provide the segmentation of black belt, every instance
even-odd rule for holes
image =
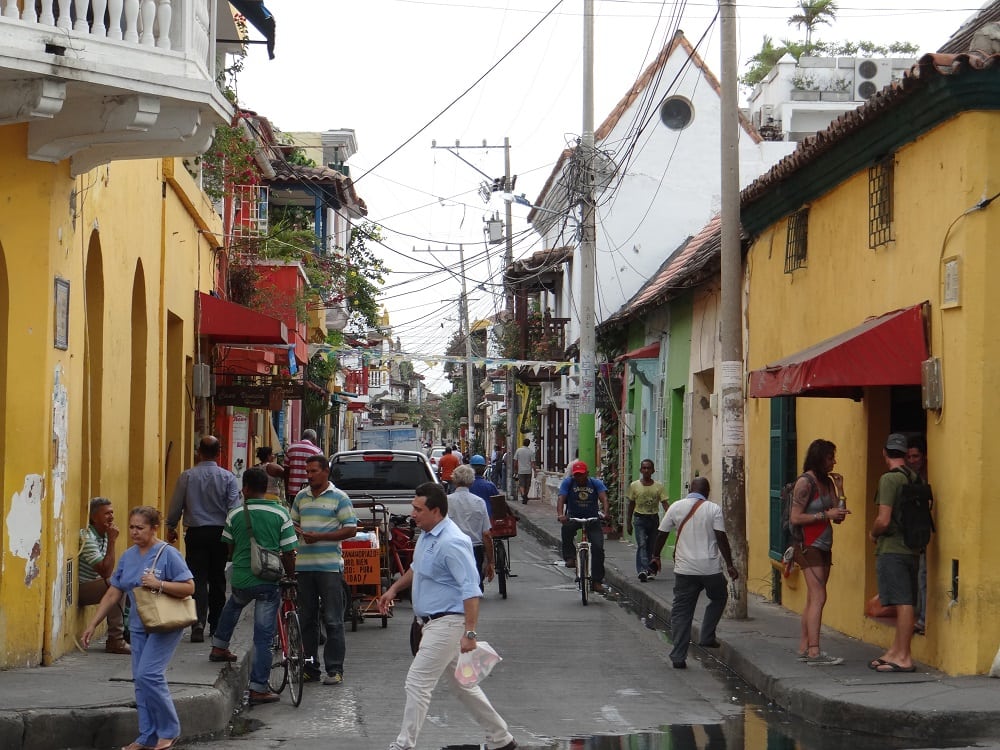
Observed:
[[[427,616],[416,616],[423,624],[427,624],[429,621],[438,619],[447,616],[464,616],[464,612],[443,612],[439,613],[435,613]]]

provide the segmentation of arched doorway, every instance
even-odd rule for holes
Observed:
[[[145,278],[141,259],[136,266],[133,282],[131,312],[131,353],[130,362],[131,370],[129,423],[128,502],[129,507],[138,503],[145,497],[144,486],[147,387],[148,331]]]
[[[99,236],[96,232],[91,235],[85,272],[85,311],[83,409],[82,429],[83,469],[82,485],[86,490],[85,496],[80,499],[83,505],[83,517],[87,517],[88,499],[101,494],[102,416],[104,317],[104,289],[103,264]]]

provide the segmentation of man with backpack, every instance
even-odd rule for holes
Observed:
[[[576,531],[584,526],[570,518],[606,518],[609,514],[609,501],[605,484],[599,479],[589,477],[589,469],[585,461],[577,460],[570,465],[571,476],[563,480],[558,491],[557,518],[562,525],[561,532],[562,555],[568,568],[576,568],[574,541]],[[593,521],[585,525],[584,532],[591,544],[592,560],[592,590],[601,594],[604,590],[603,581],[605,576],[604,559],[604,538],[601,521]]]
[[[869,668],[879,672],[915,672],[911,652],[918,587],[918,560],[922,547],[911,547],[929,537],[929,530],[924,528],[929,517],[929,489],[916,474],[906,466],[907,440],[903,434],[891,433],[882,452],[888,471],[880,477],[876,498],[877,514],[870,535],[876,546],[876,571],[880,603],[884,606],[896,606],[896,630],[893,642],[885,654],[869,663]],[[921,521],[911,507],[914,503],[927,505],[927,516]],[[914,491],[906,488],[922,486],[927,489]]]

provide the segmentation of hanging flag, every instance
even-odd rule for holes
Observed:
[[[275,19],[268,9],[264,5],[263,0],[229,0],[230,4],[245,17],[247,21],[265,37],[269,59],[274,59],[275,35]]]

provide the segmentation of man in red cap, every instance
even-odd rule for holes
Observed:
[[[570,465],[570,476],[563,480],[559,489],[557,505],[557,517],[562,526],[561,532],[562,554],[568,569],[576,566],[574,544],[575,533],[585,525],[570,518],[606,518],[609,514],[609,503],[606,485],[599,479],[589,477],[589,469],[585,461],[577,460]],[[584,530],[591,545],[592,559],[592,589],[599,593],[603,592],[604,568],[604,539],[601,520],[586,523]]]

